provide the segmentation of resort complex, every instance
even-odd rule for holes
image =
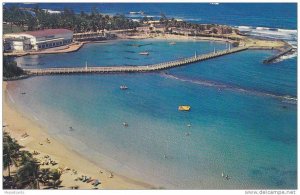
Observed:
[[[297,5],[292,3],[275,4],[203,3],[52,3],[40,4],[6,3],[3,7],[3,103],[3,189],[23,189],[177,189],[217,190],[251,189],[293,190],[297,188]]]
[[[4,50],[7,51],[23,51],[38,50],[50,48],[57,47],[69,44],[72,42],[73,38],[73,32],[69,30],[65,29],[44,29],[46,30],[33,31],[29,31],[20,33],[8,34],[4,34]]]

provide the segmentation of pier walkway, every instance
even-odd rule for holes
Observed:
[[[63,74],[72,74],[101,73],[105,74],[106,73],[124,73],[143,72],[147,72],[158,71],[172,68],[185,65],[192,63],[206,60],[238,52],[243,51],[248,49],[248,47],[237,47],[229,50],[229,49],[213,52],[206,54],[196,55],[192,57],[166,62],[159,63],[157,64],[137,66],[103,66],[99,67],[93,66],[94,67],[88,66],[83,67],[61,68],[55,68],[33,69],[23,69],[30,75],[40,75]]]

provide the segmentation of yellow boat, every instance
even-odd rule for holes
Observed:
[[[181,111],[190,111],[190,109],[191,107],[187,105],[182,105],[178,107],[178,110]]]

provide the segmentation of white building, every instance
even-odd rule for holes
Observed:
[[[6,34],[2,37],[4,37],[4,42],[6,46],[9,50],[16,51],[37,50],[49,48],[56,47],[64,45],[69,44],[72,42],[73,36],[73,32],[69,30],[65,29],[46,29],[44,30],[34,31],[30,31],[18,33]]]

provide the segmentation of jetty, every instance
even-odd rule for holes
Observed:
[[[70,74],[88,74],[97,73],[101,74],[114,73],[126,73],[151,72],[163,70],[181,66],[210,59],[230,54],[246,50],[249,48],[244,46],[245,47],[236,47],[231,49],[227,49],[218,51],[214,51],[210,53],[198,55],[195,52],[195,55],[191,57],[179,59],[177,60],[159,63],[157,64],[137,66],[88,66],[87,64],[83,67],[61,68],[54,68],[32,69],[23,69],[27,74],[32,75],[52,75],[59,74],[63,75]]]
[[[278,53],[275,55],[268,58],[263,61],[264,64],[268,64],[273,62],[280,57],[287,54],[291,52],[293,52],[294,48],[290,47],[286,48],[288,49],[283,50],[283,51]]]

